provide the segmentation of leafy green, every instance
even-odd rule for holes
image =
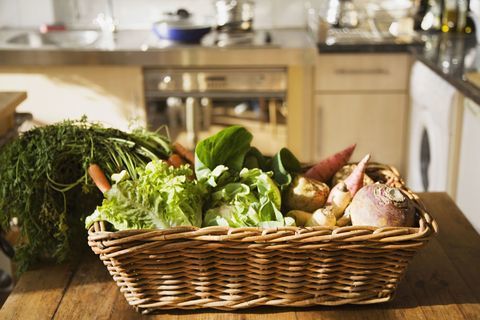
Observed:
[[[286,148],[282,148],[272,159],[269,167],[274,173],[273,177],[282,190],[287,187],[292,181],[292,174],[300,171],[301,167],[300,163],[290,150]]]
[[[79,121],[67,121],[57,124],[36,128],[25,133],[0,149],[0,223],[3,230],[8,232],[12,219],[17,218],[21,233],[16,250],[16,261],[21,273],[37,261],[54,258],[57,262],[75,256],[82,247],[86,247],[86,233],[84,227],[84,219],[102,200],[102,195],[88,178],[87,169],[90,163],[97,163],[108,176],[125,168],[133,178],[137,174],[135,168],[144,165],[153,159],[166,158],[171,151],[168,139],[156,133],[139,130],[129,133],[89,123],[84,118]]]
[[[196,147],[195,152],[195,171],[197,179],[203,179],[215,168],[219,165],[224,165],[231,170],[238,172],[242,169],[245,156],[250,148],[250,144],[253,138],[252,134],[244,128],[240,126],[231,126],[199,142]]]
[[[263,169],[261,170],[266,170],[267,161],[266,159],[260,151],[255,147],[251,147],[245,156],[244,167],[249,169],[258,168]]]
[[[177,168],[172,167],[163,161],[156,160],[147,164],[145,169],[137,168],[138,178],[134,180],[124,173],[114,178],[119,178],[111,189],[105,193],[105,199],[92,215],[86,218],[86,228],[90,227],[93,222],[103,220],[111,223],[116,230],[135,229],[151,229],[156,228],[163,229],[178,226],[201,226],[202,220],[202,210],[203,200],[206,194],[206,189],[195,180],[189,179],[194,174],[188,165]]]
[[[280,211],[281,201],[281,195],[279,190],[275,183],[268,174],[257,168],[253,169],[244,168],[239,172],[238,181],[234,181],[216,189],[211,196],[211,201],[204,216],[203,226],[216,226],[245,227],[250,226],[273,227],[282,226],[293,223],[289,220],[286,221]]]

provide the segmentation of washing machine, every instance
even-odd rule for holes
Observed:
[[[449,191],[449,175],[451,163],[450,158],[454,132],[453,116],[456,90],[447,82],[422,63],[417,61],[412,68],[410,86],[410,128],[409,151],[407,178],[407,185],[415,192],[432,191]]]

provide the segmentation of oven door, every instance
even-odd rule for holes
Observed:
[[[217,132],[226,127],[233,125],[241,125],[248,129],[254,136],[253,144],[267,155],[272,155],[286,145],[286,137],[287,109],[285,101],[286,89],[286,71],[282,69],[261,70],[257,69],[211,69],[207,70],[145,70],[145,84],[148,107],[147,114],[150,129],[167,128],[172,141],[177,141],[192,149],[198,141]]]
[[[232,97],[213,98],[209,97],[169,97],[148,99],[148,120],[150,129],[166,128],[172,141],[177,141],[192,149],[198,141],[232,125],[240,125],[248,129],[254,135],[253,145],[266,154],[272,155],[286,145],[286,132],[287,110],[284,99],[276,97],[250,97],[246,98]]]

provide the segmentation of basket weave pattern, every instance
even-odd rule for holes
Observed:
[[[418,228],[382,228],[353,226],[343,227],[312,227],[304,228],[290,227],[266,229],[246,228],[210,227],[204,228],[180,227],[163,230],[132,230],[113,232],[106,231],[104,222],[95,223],[89,231],[89,244],[94,252],[98,254],[129,303],[143,314],[171,308],[187,309],[210,308],[230,310],[263,305],[282,306],[299,306],[379,303],[390,300],[410,260],[437,230],[436,223],[417,201]],[[387,181],[401,187],[403,183],[394,168],[375,164],[369,166],[367,173],[377,181]],[[416,202],[418,197],[407,191]]]

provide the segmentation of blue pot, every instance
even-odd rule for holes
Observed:
[[[207,25],[199,25],[193,24],[187,20],[179,20],[177,21],[160,21],[153,24],[153,32],[161,39],[163,39],[177,42],[190,43],[199,43],[203,36],[204,36],[211,31],[212,27]]]

